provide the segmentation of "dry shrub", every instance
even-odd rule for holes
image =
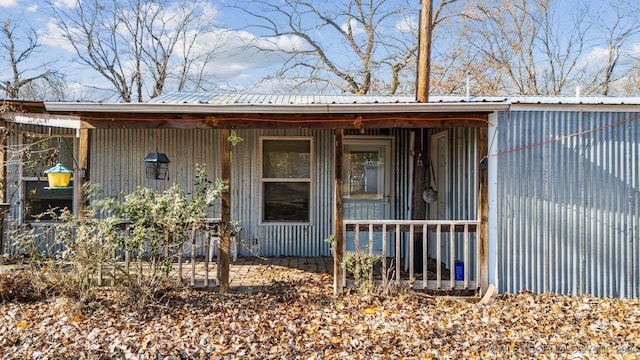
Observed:
[[[22,270],[18,271],[0,272],[0,301],[5,302],[27,302],[38,301],[46,298],[48,293],[48,288],[42,277],[42,273],[28,270]]]

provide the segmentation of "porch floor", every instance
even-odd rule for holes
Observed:
[[[246,257],[238,257],[236,261],[230,264],[230,283],[229,288],[230,292],[253,292],[272,285],[277,281],[290,280],[296,280],[296,276],[303,280],[305,273],[321,273],[333,275],[333,257],[270,257],[266,258]],[[200,263],[200,272],[196,276],[196,278],[204,279],[204,263]],[[216,270],[216,264],[210,264],[210,276],[215,278]],[[190,264],[187,263],[183,271],[186,277],[190,272]],[[188,277],[182,280],[188,282]],[[290,271],[296,269],[300,271]],[[293,279],[283,279],[283,277],[288,278]]]

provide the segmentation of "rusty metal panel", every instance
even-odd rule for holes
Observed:
[[[640,210],[640,173],[639,169],[640,133],[638,113],[606,112],[513,111],[499,115],[498,190],[498,268],[501,291],[517,292],[526,289],[538,292],[548,292],[618,297],[639,297],[640,266],[639,234]]]

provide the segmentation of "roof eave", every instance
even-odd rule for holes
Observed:
[[[434,113],[457,112],[485,112],[504,111],[509,109],[509,103],[498,102],[468,103],[421,103],[359,104],[293,104],[289,105],[285,104],[278,105],[272,104],[163,104],[155,103],[151,104],[143,103],[84,103],[44,102],[47,112],[74,113],[106,112],[115,113],[165,113],[206,114],[244,114],[248,113],[289,114],[303,113],[312,114],[344,114],[367,113],[407,113],[430,112]]]

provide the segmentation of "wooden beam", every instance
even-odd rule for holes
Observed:
[[[480,227],[477,235],[478,239],[480,256],[480,272],[479,276],[480,284],[480,293],[485,293],[488,288],[488,210],[488,169],[486,168],[488,151],[488,127],[483,127],[478,130],[477,154],[480,161],[478,173],[478,195],[477,199],[478,213],[478,219],[480,222]]]
[[[344,239],[343,222],[344,218],[343,199],[343,153],[344,129],[335,129],[335,139],[334,152],[335,156],[334,163],[334,249],[334,292],[336,295],[342,292],[344,287],[343,280],[344,275],[343,270],[344,246],[345,244]]]
[[[82,191],[85,183],[89,181],[89,168],[90,134],[91,134],[89,129],[79,129],[79,138],[77,162],[77,169],[74,169],[74,176],[76,196],[76,203],[77,215],[79,219],[83,219],[84,215],[83,208],[86,204],[86,200],[84,192]],[[82,178],[82,174],[84,171],[85,179]]]
[[[419,44],[418,53],[417,85],[416,90],[416,100],[420,102],[428,102],[429,92],[430,62],[432,22],[432,0],[421,0],[422,5],[420,13],[418,43]]]
[[[230,184],[231,172],[230,165],[231,161],[230,156],[230,145],[229,138],[231,134],[230,129],[223,129],[221,132],[222,152],[221,150],[222,172],[222,180],[225,185],[225,188],[221,196],[221,223],[220,246],[219,252],[220,260],[220,284],[219,291],[222,295],[228,291],[229,284],[230,262],[230,216],[231,214],[230,209],[231,199],[230,190],[231,182]]]
[[[220,114],[216,115],[208,114],[135,114],[123,113],[85,114],[81,115],[82,121],[87,127],[116,129],[125,128],[170,128],[193,129],[203,128],[218,129],[230,128],[239,129],[295,129],[304,128],[333,129],[337,127],[345,129],[408,128],[432,128],[477,127],[486,126],[488,119],[488,113],[482,112],[472,113],[417,113],[343,114],[242,114],[228,115]]]

